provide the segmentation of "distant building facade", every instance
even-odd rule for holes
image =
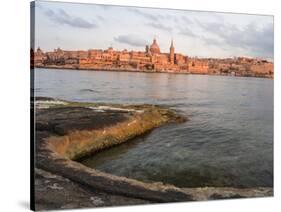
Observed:
[[[224,75],[247,76],[273,77],[273,63],[260,59],[254,59],[242,57],[236,58],[217,59],[211,58],[192,58],[182,54],[175,52],[173,40],[171,40],[170,48],[168,53],[162,53],[156,39],[153,39],[152,45],[146,45],[144,51],[128,51],[125,49],[121,51],[115,50],[111,47],[105,50],[99,49],[90,49],[86,51],[66,51],[59,48],[51,52],[44,53],[39,47],[36,51],[31,50],[31,62],[36,67],[45,67],[85,69],[108,70],[119,70],[136,71],[159,72],[187,73],[198,74],[211,74]]]

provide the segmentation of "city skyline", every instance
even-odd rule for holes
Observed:
[[[145,45],[150,45],[152,38],[156,38],[161,48],[161,52],[169,52],[170,42],[172,38],[176,47],[175,52],[190,56],[223,58],[244,56],[249,57],[260,57],[273,61],[273,16],[239,14],[177,10],[146,8],[126,7],[105,5],[87,4],[78,4],[57,2],[37,1],[35,5],[35,30],[36,38],[34,42],[36,47],[40,46],[44,51],[51,51],[59,47],[65,50],[107,49],[111,45],[114,49],[121,50],[125,49],[129,50],[144,51]]]

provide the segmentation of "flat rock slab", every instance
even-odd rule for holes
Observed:
[[[110,194],[97,190],[92,189],[90,190],[86,187],[71,181],[68,179],[58,175],[45,171],[41,169],[36,169],[35,174],[35,188],[36,210],[42,210],[63,209],[84,208],[103,207],[115,205],[116,206],[129,205],[146,204],[150,203],[149,201],[126,197],[118,195],[114,195]]]
[[[55,133],[59,135],[64,135],[71,131],[78,130],[88,130],[101,129],[105,127],[111,126],[123,121],[127,120],[130,114],[119,111],[115,111],[97,112],[92,109],[84,107],[53,107],[55,108],[41,109],[36,109],[36,131],[47,131],[51,133]]]
[[[152,203],[153,201],[141,199],[99,190],[94,187],[90,187],[78,182],[62,176],[57,172],[49,171],[55,164],[51,159],[53,154],[51,150],[47,148],[48,144],[47,139],[51,136],[63,136],[73,132],[82,130],[86,131],[97,130],[110,127],[127,121],[144,109],[150,110],[152,106],[148,105],[130,106],[102,104],[73,103],[49,98],[37,98],[38,103],[35,111],[36,125],[36,160],[35,187],[35,206],[36,210],[53,209],[90,207],[129,205]],[[71,160],[59,159],[58,162],[67,163],[71,163]],[[49,168],[42,169],[45,164]],[[163,111],[163,116],[167,115],[165,111]],[[40,161],[42,162],[40,166]]]

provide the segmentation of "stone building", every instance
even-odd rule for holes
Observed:
[[[163,72],[183,73],[204,74],[232,75],[243,76],[273,77],[274,71],[273,63],[266,60],[243,57],[218,59],[216,58],[192,58],[176,52],[173,40],[171,40],[169,51],[166,53],[161,51],[156,39],[153,39],[152,45],[146,45],[143,51],[129,51],[125,49],[121,51],[116,50],[111,47],[104,50],[100,49],[90,49],[86,51],[81,50],[75,51],[63,50],[58,48],[53,51],[44,53],[39,47],[36,51],[31,50],[31,63],[38,67],[46,66],[53,67],[59,67],[83,69],[121,70],[136,71]]]
[[[190,73],[197,74],[208,74],[208,62],[204,61],[206,60],[195,58],[190,58],[188,61],[188,69]]]
[[[31,54],[31,58],[33,58],[32,65],[33,67],[33,65],[38,66],[43,66],[43,64],[46,59],[46,55],[44,53],[40,48],[39,46],[35,52],[32,49]]]
[[[34,57],[37,65],[62,66],[72,66],[76,68],[93,69],[113,69],[138,70],[164,72],[189,72],[190,63],[188,57],[179,53],[175,53],[175,48],[172,39],[170,47],[170,51],[167,53],[161,53],[160,48],[155,38],[153,41],[151,45],[145,45],[145,52],[139,51],[128,51],[125,49],[121,51],[114,50],[112,47],[104,50],[98,49],[91,49],[87,51],[69,51],[58,48],[51,52],[43,53],[39,48]],[[200,73],[200,69],[201,67],[204,74],[207,63],[203,65],[202,61],[193,60],[191,68],[192,72],[196,73]]]

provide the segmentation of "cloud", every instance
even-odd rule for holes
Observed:
[[[166,25],[159,23],[152,22],[150,23],[145,24],[154,28],[170,32],[174,29],[173,28],[168,26],[169,25]]]
[[[62,9],[57,10],[53,10],[45,8],[43,8],[42,6],[39,8],[43,9],[44,13],[49,19],[55,23],[66,25],[77,28],[83,28],[87,29],[96,28],[98,25],[96,23],[92,22],[90,22],[80,17],[72,16],[70,15]]]
[[[97,17],[100,21],[104,22],[102,21],[105,21],[105,18],[100,15],[97,15]]]
[[[235,46],[240,47],[246,49],[252,53],[257,56],[262,56],[273,57],[273,50],[274,46],[273,33],[274,35],[273,28],[273,24],[272,26],[268,25],[267,26],[262,28],[263,29],[258,29],[257,25],[253,23],[252,23],[248,25],[242,30],[232,30],[232,33],[230,33],[220,34],[220,35],[224,40],[224,42],[232,46]]]
[[[162,17],[148,13],[141,11],[143,10],[132,8],[128,8],[128,11],[132,12],[141,16],[150,20],[155,21],[159,21],[157,20]]]
[[[178,17],[174,15],[168,14],[152,14],[150,10],[150,14],[149,12],[144,12],[143,9],[129,8],[127,10],[136,14],[137,15],[141,16],[153,22],[157,22],[159,25],[161,21],[168,21],[176,23],[180,22],[179,21]],[[152,8],[151,10],[153,10]]]
[[[114,41],[121,43],[130,45],[131,46],[135,46],[139,47],[142,46],[142,47],[146,45],[148,42],[145,40],[140,38],[139,39],[137,35],[119,35],[118,37],[114,37]]]
[[[216,46],[222,48],[227,46],[229,49],[234,48],[241,49],[250,54],[254,56],[272,58],[273,56],[274,41],[273,38],[273,23],[262,27],[262,28],[258,26],[258,24],[253,22],[247,25],[243,28],[239,28],[233,24],[225,23],[223,19],[215,21],[217,22],[204,22],[196,21],[197,25],[201,28],[202,32],[202,36],[199,37],[208,45]]]
[[[100,4],[96,4],[93,6],[100,8],[98,9],[108,10],[112,8],[114,6],[112,5]],[[84,5],[89,6],[87,4]]]
[[[181,17],[181,21],[182,20],[184,24],[192,24],[193,22],[191,19],[186,16],[182,15]]]
[[[201,36],[200,39],[202,39],[206,44],[211,45],[217,46],[221,46],[223,43],[221,40],[209,37],[203,36]]]
[[[181,28],[179,32],[179,34],[191,37],[199,37],[189,28]]]

